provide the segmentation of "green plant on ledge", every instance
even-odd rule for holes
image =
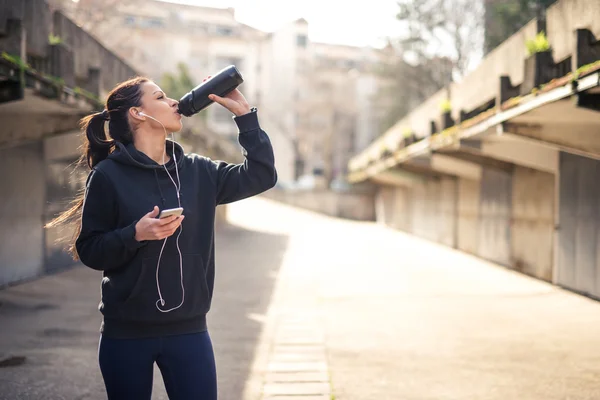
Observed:
[[[49,75],[44,75],[44,77],[51,81],[55,86],[60,87],[65,86],[65,82],[63,78]]]
[[[23,60],[18,56],[9,54],[5,52],[2,52],[2,58],[25,70],[31,70],[31,68],[29,64]]]
[[[52,34],[49,34],[48,41],[49,44],[52,45],[58,45],[64,43],[64,41],[60,36]]]
[[[93,93],[86,90],[80,87],[77,86],[73,89],[76,94],[87,98],[95,101],[101,103],[101,101],[99,97]]]
[[[525,44],[527,49],[528,55],[530,56],[534,54],[544,52],[550,50],[550,44],[543,30],[536,35],[534,39],[526,40]]]
[[[440,104],[440,108],[442,112],[443,113],[447,113],[451,111],[451,103],[449,99],[444,99]]]
[[[579,79],[582,75],[584,75],[589,71],[595,68],[596,68],[600,67],[600,60],[596,61],[582,66],[575,71],[572,75],[572,81]]]

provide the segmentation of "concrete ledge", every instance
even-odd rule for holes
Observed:
[[[355,220],[374,221],[375,217],[374,195],[369,193],[351,192],[337,192],[325,189],[319,190],[301,191],[270,190],[260,195],[293,206],[302,208],[334,217],[346,218]]]

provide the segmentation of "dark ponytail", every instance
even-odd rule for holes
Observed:
[[[99,163],[108,157],[117,147],[117,141],[125,145],[133,142],[133,132],[129,121],[128,114],[130,107],[141,107],[142,84],[148,81],[148,78],[139,77],[124,82],[116,86],[108,95],[104,111],[88,115],[80,120],[80,125],[84,138],[83,152],[77,164],[79,166],[86,165],[91,170]],[[69,208],[47,224],[45,228],[52,228],[66,223],[75,222],[76,226],[74,234],[68,246],[68,251],[75,261],[79,259],[75,246],[75,242],[81,232],[81,216],[85,195],[84,187],[71,202]],[[106,122],[108,122],[108,138],[105,131]]]
[[[82,132],[85,132],[87,148],[84,149],[85,158],[88,166],[91,169],[101,161],[107,158],[109,154],[113,151],[116,143],[115,139],[107,139],[105,131],[105,123],[108,119],[108,113],[105,109],[105,111],[87,116],[81,119],[80,124]]]

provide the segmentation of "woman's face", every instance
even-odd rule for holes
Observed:
[[[182,127],[182,115],[177,112],[178,101],[167,97],[156,83],[149,81],[142,84],[141,110],[146,116],[146,121],[151,127],[163,128],[156,120],[163,124],[167,131],[167,133],[179,131]]]

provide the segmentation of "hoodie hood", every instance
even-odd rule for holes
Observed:
[[[175,157],[177,161],[177,165],[180,170],[183,166],[183,163],[185,155],[181,145],[171,140],[166,140],[166,149],[167,153],[172,159],[164,166],[159,164],[144,153],[136,149],[132,142],[126,145],[119,142],[116,143],[117,148],[107,157],[122,164],[130,165],[146,169],[157,169],[164,170],[165,167],[169,170],[175,169],[175,164],[173,160],[173,148],[175,151]]]

